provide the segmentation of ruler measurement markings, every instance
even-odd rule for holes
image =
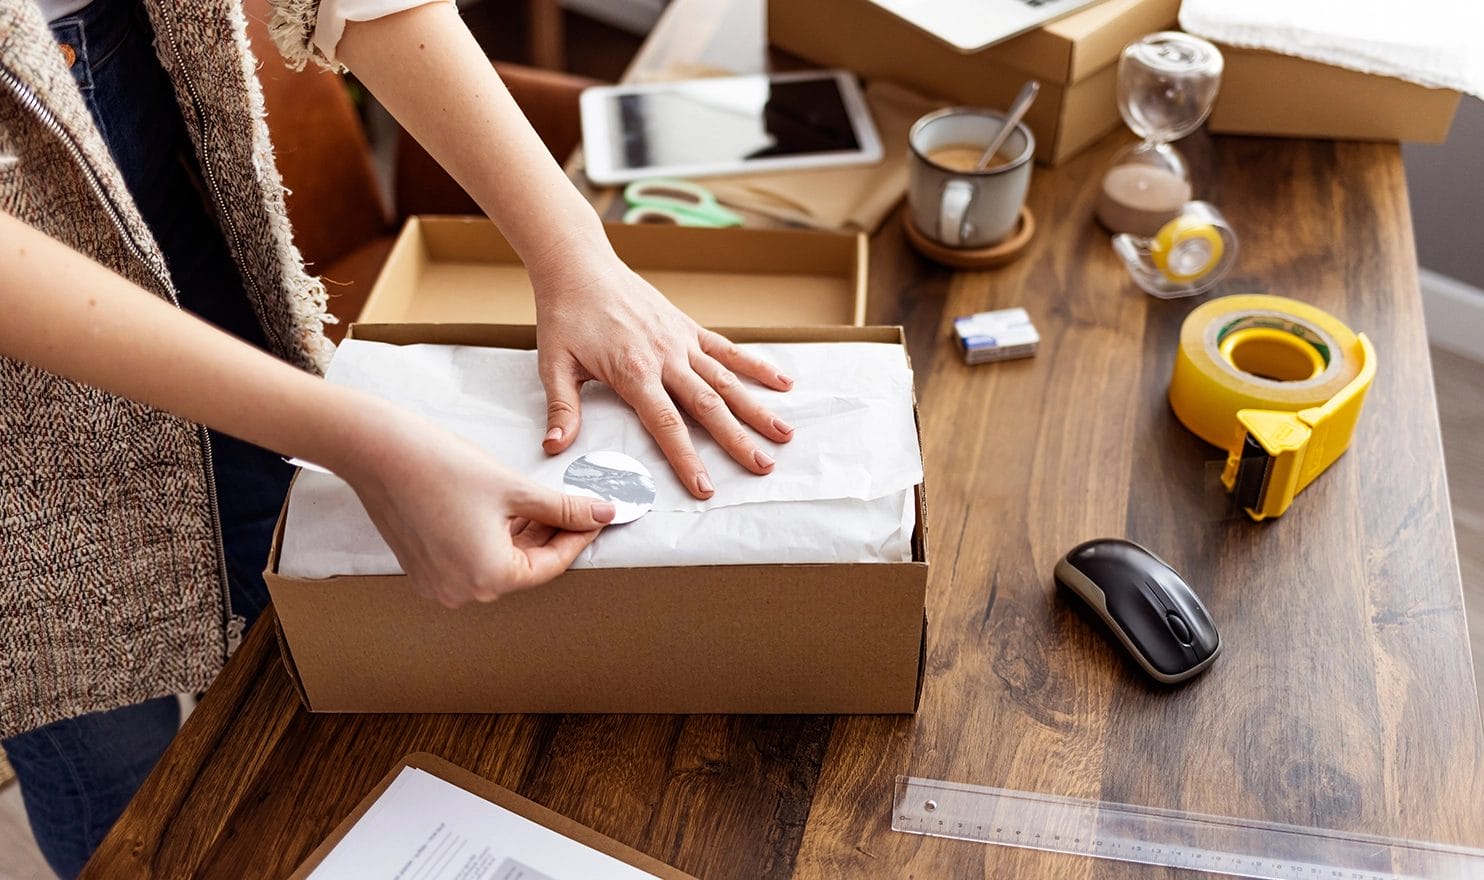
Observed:
[[[1484,877],[1484,850],[1192,813],[904,777],[898,778],[891,825],[897,831],[975,842],[1274,880],[1406,880],[1423,877]]]
[[[977,823],[971,833],[964,822],[953,822],[953,831],[945,827],[944,821],[900,814],[899,822],[913,822],[915,827],[898,826],[896,830],[928,836],[939,836],[971,842],[995,843],[1021,848],[1098,857],[1119,861],[1155,864],[1226,873],[1246,871],[1283,871],[1295,877],[1321,877],[1330,880],[1395,880],[1399,875],[1349,871],[1317,863],[1272,862],[1244,857],[1243,853],[1146,846],[1141,842],[1096,839],[1091,835],[1085,844],[1079,836],[1067,842],[1059,835],[1046,836],[1024,829],[1004,829],[1002,825],[990,832]]]

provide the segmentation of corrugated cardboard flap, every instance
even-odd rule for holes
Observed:
[[[861,325],[865,319],[867,242],[862,234],[820,230],[727,228],[722,229],[607,223],[604,230],[618,257],[699,322],[712,325],[781,324],[800,326]],[[528,324],[536,321],[532,282],[517,253],[492,222],[483,217],[419,216],[408,219],[360,313],[359,323],[445,323]]]
[[[417,344],[476,345],[533,350],[536,346],[536,329],[534,325],[512,324],[378,324],[356,323],[348,329],[347,338],[400,345]],[[808,342],[878,342],[905,346],[904,330],[897,326],[833,326],[829,327],[711,327],[714,331],[740,342],[775,343]]]

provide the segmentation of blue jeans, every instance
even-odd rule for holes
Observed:
[[[78,13],[52,22],[54,37],[77,53],[71,70],[138,207],[165,256],[182,306],[261,349],[267,347],[209,200],[172,86],[154,54],[151,26],[137,0],[96,0]],[[75,877],[157,761],[179,726],[179,708],[175,697],[161,697],[145,703],[58,722],[6,740],[2,744],[16,772],[34,834],[49,864],[60,876]],[[251,623],[269,602],[261,573],[291,470],[276,454],[214,433],[211,445],[233,610]]]

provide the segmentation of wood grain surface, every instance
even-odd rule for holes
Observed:
[[[1461,844],[1484,845],[1484,759],[1401,161],[1396,146],[1197,136],[1183,143],[1201,193],[1222,207],[1242,237],[1242,255],[1217,294],[1263,291],[1309,300],[1372,336],[1381,365],[1351,450],[1279,519],[1258,525],[1231,515],[1217,481],[1219,452],[1183,430],[1165,400],[1179,324],[1201,299],[1161,303],[1136,291],[1091,218],[1098,176],[1127,136],[1119,133],[1060,169],[1036,168],[1029,200],[1042,229],[1020,262],[988,273],[950,273],[908,251],[896,218],[872,239],[870,322],[905,325],[919,393],[932,533],[928,662],[920,711],[914,717],[572,716],[336,716],[305,713],[281,665],[269,615],[257,625],[89,866],[89,877],[261,877],[288,874],[403,754],[425,749],[700,878],[847,877],[1163,877],[1140,866],[896,834],[887,825],[894,775],[904,774]],[[1152,685],[1052,585],[1053,563],[1076,542],[1121,535],[1152,547],[1183,573],[1205,600],[1222,632],[1224,651],[1207,674],[1176,690]],[[947,339],[952,316],[1016,305],[1028,308],[1043,338],[1032,360],[965,367]],[[691,34],[723,0],[676,0],[644,63],[697,59]]]
[[[928,268],[872,290],[872,320],[905,322],[918,375],[935,551],[929,585],[929,667],[921,708],[915,720],[838,718],[798,860],[798,876],[1152,876],[1146,868],[895,834],[886,826],[891,778],[900,773],[1339,829],[1477,844],[1484,842],[1480,732],[1441,460],[1402,171],[1394,147],[1253,139],[1200,139],[1184,144],[1198,179],[1244,237],[1237,272],[1214,293],[1271,292],[1314,302],[1372,336],[1382,364],[1352,450],[1279,520],[1259,525],[1230,515],[1216,479],[1220,454],[1180,427],[1165,399],[1179,326],[1195,301],[1160,302],[1135,292],[1090,218],[1097,176],[1121,138],[1049,173],[1038,167],[1030,202],[1049,230],[1020,263],[995,272],[953,275]],[[1057,557],[1082,539],[1123,535],[1161,553],[1196,586],[1222,630],[1224,652],[1208,674],[1174,691],[1149,684],[1056,590],[1049,575]],[[1032,361],[966,368],[944,341],[952,315],[1023,304],[1042,332],[1041,352]],[[896,232],[888,228],[876,239],[873,268],[891,264]]]

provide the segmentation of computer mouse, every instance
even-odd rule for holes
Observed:
[[[1158,556],[1138,544],[1122,539],[1106,538],[1085,542],[1072,549],[1055,567],[1055,581],[1082,599],[1104,622],[1140,667],[1157,681],[1169,684],[1185,681],[1205,670],[1220,652],[1220,638],[1210,614],[1184,579]]]

